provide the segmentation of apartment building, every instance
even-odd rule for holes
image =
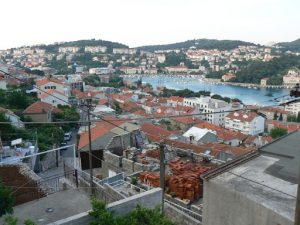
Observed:
[[[84,50],[85,52],[96,53],[105,53],[107,51],[107,47],[105,46],[85,46],[85,50]]]
[[[253,135],[257,135],[264,132],[264,126],[265,118],[253,112],[230,112],[225,118],[225,128],[230,129],[235,131],[239,131],[244,134]]]
[[[285,107],[285,111],[287,111],[297,116],[300,111],[300,102],[294,102],[296,103],[291,103],[286,105]]]
[[[49,91],[50,90],[55,90],[67,96],[70,96],[70,86],[66,84],[61,80],[54,78],[48,78],[48,77],[36,81],[36,86],[39,88],[38,93],[38,98],[40,98],[42,94]]]
[[[203,116],[205,121],[216,125],[223,126],[225,125],[225,118],[227,114],[226,111],[230,110],[231,109],[231,105],[225,101],[214,99],[208,96],[201,96],[200,98],[196,97],[190,98],[184,98],[183,105],[197,108],[200,112],[207,113],[212,113]],[[221,113],[216,113],[219,112]]]

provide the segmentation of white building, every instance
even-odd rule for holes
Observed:
[[[98,52],[102,53],[105,53],[107,51],[107,47],[105,46],[85,46],[85,52],[96,53],[100,53]]]
[[[257,135],[264,132],[264,128],[265,118],[253,112],[229,112],[225,119],[225,128],[230,129],[235,131],[239,131],[242,133],[250,135]]]
[[[285,107],[285,111],[291,112],[293,114],[297,116],[298,114],[299,111],[300,113],[300,102],[294,102],[296,103],[291,103],[286,105]]]
[[[44,78],[36,81],[36,86],[39,88],[38,93],[38,99],[44,93],[49,91],[50,90],[55,90],[67,96],[70,96],[70,86],[66,84],[61,80],[53,78]]]
[[[221,126],[225,126],[225,118],[227,114],[225,111],[227,111],[231,109],[231,105],[222,100],[212,99],[211,97],[205,96],[207,97],[201,96],[200,98],[196,97],[190,98],[184,98],[183,105],[185,106],[194,107],[198,109],[200,111],[204,113],[213,113],[211,114],[204,115],[204,120],[208,121],[207,122]],[[216,112],[220,112],[221,113],[216,113]]]
[[[128,54],[133,55],[131,54],[136,54],[136,49],[124,48],[113,48],[113,54]]]
[[[53,106],[57,107],[59,105],[71,105],[68,102],[68,97],[64,94],[56,90],[52,89],[50,90],[48,90],[47,93],[43,93],[40,97],[41,101],[52,105]]]
[[[80,49],[79,47],[75,46],[68,46],[66,47],[59,47],[59,48],[58,52],[61,53],[77,53]]]

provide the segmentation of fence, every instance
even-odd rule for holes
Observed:
[[[188,209],[172,202],[167,200],[164,200],[164,203],[168,204],[174,207],[178,210],[197,220],[201,222],[202,222],[202,215]]]

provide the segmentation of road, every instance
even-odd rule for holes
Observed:
[[[70,147],[66,150],[63,150],[62,149],[61,154],[65,159],[68,158],[72,158],[73,160],[74,155],[73,148],[72,146]],[[72,131],[72,136],[71,140],[67,142],[67,145],[71,145],[75,144],[76,146],[77,142],[77,135],[78,131],[77,129]]]

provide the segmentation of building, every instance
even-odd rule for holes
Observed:
[[[226,102],[221,100],[213,99],[211,97],[205,96],[207,97],[201,96],[200,98],[196,97],[190,98],[184,98],[183,106],[195,107],[196,108],[203,113],[212,113],[210,114],[203,115],[205,121],[216,125],[223,126],[225,125],[225,116],[228,114],[225,112],[231,109],[231,105]],[[216,113],[219,112],[221,113]]]
[[[139,144],[137,140],[141,140],[140,127],[137,125],[123,121],[114,121],[113,124],[105,122],[106,121],[97,122],[91,129],[92,137],[91,135],[92,147],[93,151],[98,150],[104,149],[109,150],[118,155],[123,155],[123,150],[129,147],[139,147]],[[87,131],[80,134],[80,138],[78,147],[79,151],[84,151],[84,152],[88,151],[88,142],[89,144],[88,135],[88,131]]]
[[[286,104],[285,107],[285,111],[287,111],[295,115],[296,117],[300,111],[300,102],[293,102],[295,103]]]
[[[198,144],[204,144],[217,142],[218,140],[216,133],[217,132],[204,128],[204,129],[196,127],[191,127],[190,129],[186,131],[183,135],[186,139],[186,141],[191,143]]]
[[[264,114],[267,120],[279,120],[279,118],[281,118],[280,120],[286,122],[288,117],[291,113],[291,112],[284,110],[281,108],[270,107],[266,107],[259,110],[258,111],[263,114]]]
[[[165,54],[156,54],[157,58],[157,61],[160,63],[164,63],[166,59],[166,58]]]
[[[98,75],[103,74],[110,74],[114,72],[114,69],[110,66],[107,67],[94,68],[90,68],[89,70],[89,74],[96,74]]]
[[[38,80],[36,80],[36,85],[39,89],[37,95],[38,93],[38,98],[40,98],[40,96],[49,90],[55,90],[59,92],[65,94],[63,95],[69,96],[70,94],[70,86],[64,83],[64,81],[62,80],[50,77],[48,77]]]
[[[185,66],[170,66],[172,67],[167,67],[165,68],[168,73],[186,73],[188,72],[188,68]]]
[[[297,197],[297,182],[299,174],[300,158],[300,150],[299,145],[300,131],[296,131],[262,147],[256,152],[249,153],[222,165],[216,169],[211,171],[201,176],[204,181],[203,218],[202,222],[206,225],[236,225],[251,224],[267,225],[271,224],[282,225],[294,225],[296,199]]]
[[[59,47],[58,52],[61,53],[77,53],[80,49],[79,47],[75,46],[69,46],[65,47]]]
[[[52,122],[52,119],[53,113],[60,113],[61,111],[61,110],[45,102],[35,102],[29,106],[23,111],[23,115],[26,116],[30,117],[33,121],[38,122]]]
[[[40,96],[40,100],[43,102],[45,102],[57,107],[59,105],[70,105],[69,100],[69,99],[65,94],[54,89],[51,89],[46,92],[47,93],[42,93]]]
[[[230,81],[232,79],[236,78],[236,75],[232,74],[225,74],[222,76],[222,80],[225,82]]]
[[[257,135],[264,132],[264,127],[265,119],[261,116],[253,112],[246,112],[239,111],[235,112],[230,112],[225,118],[225,128],[230,129],[235,131],[239,131],[244,134],[255,135]]]
[[[105,46],[85,46],[84,52],[85,50],[85,52],[94,53],[105,53],[107,51],[107,47]]]
[[[181,116],[179,117],[174,117],[170,118],[171,125],[177,128],[185,131],[186,130],[187,130],[196,124],[201,123],[202,121],[202,120],[194,116]]]
[[[113,54],[127,54],[131,55],[136,54],[136,49],[124,48],[113,48]]]
[[[176,96],[172,96],[168,98],[167,101],[167,105],[172,107],[183,106],[183,102],[184,98]]]
[[[266,87],[267,85],[267,81],[268,83],[269,78],[262,78],[260,82],[260,84],[262,87]]]
[[[11,121],[11,125],[17,128],[24,128],[24,124],[21,120],[19,116],[15,115],[11,110],[0,107],[0,113],[3,113],[6,119],[10,120]]]
[[[296,85],[294,84],[300,83],[300,70],[296,69],[292,69],[288,71],[287,75],[283,76],[283,83],[286,85]]]

